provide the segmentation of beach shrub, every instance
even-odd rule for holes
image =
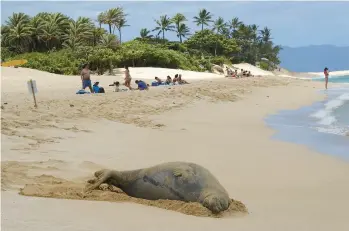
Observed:
[[[260,62],[259,65],[260,68],[264,70],[269,71],[270,68],[268,63],[266,62]]]
[[[213,56],[223,56],[221,55],[230,56],[234,53],[238,51],[239,49],[234,39],[229,39],[224,36],[220,34],[216,34],[212,31],[207,29],[204,30],[199,32],[197,32],[187,40],[183,43],[190,49],[193,49],[202,51],[207,53]]]
[[[121,45],[120,49],[117,50],[118,61],[118,65],[123,66],[127,65],[137,67],[149,66],[153,67],[174,68],[178,68],[186,70],[200,70],[198,62],[188,54],[183,53],[175,50],[169,49],[166,46],[168,45],[158,44],[151,44],[137,40],[126,42]],[[184,49],[183,47],[178,49]],[[177,46],[181,47],[180,45]]]
[[[219,65],[228,64],[226,65],[231,65],[231,61],[225,57],[223,56],[213,56],[211,59],[211,63],[214,64]]]
[[[112,70],[113,68],[126,66],[137,67],[158,67],[180,69],[196,71],[203,71],[208,70],[209,66],[201,60],[189,54],[166,48],[164,44],[151,44],[140,41],[134,40],[129,42],[125,42],[115,50],[103,47],[80,46],[74,49],[64,49],[57,51],[46,52],[42,53],[36,52],[28,53],[12,56],[9,60],[22,59],[27,59],[29,62],[22,66],[58,74],[71,75],[76,75],[80,73],[82,64],[87,63],[89,64],[92,71],[96,71],[100,74],[102,74],[107,70]]]
[[[76,74],[79,72],[78,68],[80,63],[78,59],[75,58],[73,54],[66,50],[61,50],[57,52],[40,53],[36,52],[28,53],[23,54],[14,56],[9,60],[25,59],[29,62],[21,66],[25,67],[30,68],[57,74],[71,75]]]
[[[90,64],[91,70],[98,70],[102,74],[104,71],[116,66],[118,59],[118,57],[112,49],[105,48],[79,47],[73,51],[70,49],[63,49],[58,51],[41,53],[37,52],[27,53],[14,56],[9,59],[10,60],[25,59],[29,62],[22,66],[24,67],[50,72],[51,73],[67,75],[76,75],[80,73],[81,68],[82,64],[86,63]]]
[[[11,51],[8,47],[1,47],[1,61],[6,61],[15,55],[15,53]]]

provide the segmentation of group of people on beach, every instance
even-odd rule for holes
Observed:
[[[176,74],[173,79],[168,75],[166,78],[166,80],[164,81],[158,77],[155,77],[155,81],[152,84],[152,86],[165,85],[173,85],[178,84],[182,85],[183,84],[189,84],[186,80],[182,79],[182,75],[180,74]]]
[[[238,74],[238,72],[237,68],[236,70],[235,68],[235,71],[232,70],[228,67],[226,67],[227,76],[230,77],[238,78],[245,77],[253,77],[253,76],[250,71],[248,71],[243,69],[242,68]]]
[[[105,91],[103,87],[99,86],[99,82],[96,82],[92,85],[91,79],[90,74],[91,76],[91,72],[88,64],[84,64],[82,68],[83,68],[81,72],[82,90],[80,91],[84,91],[88,87],[91,93],[105,93]],[[132,80],[128,66],[125,66],[125,76],[123,85],[130,90],[148,90],[150,85],[146,83],[142,80],[135,80],[135,84],[137,84],[137,88],[132,88],[131,85],[131,80]],[[189,84],[186,80],[182,79],[182,78],[181,74],[176,74],[173,79],[169,76],[168,75],[165,81],[164,81],[159,78],[160,77],[155,77],[155,81],[152,84],[152,86],[166,85],[185,84]],[[119,81],[116,81],[111,84],[108,86],[113,86],[115,92],[124,91],[128,89],[121,89],[120,87],[121,85]]]

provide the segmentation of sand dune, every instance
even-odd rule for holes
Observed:
[[[264,76],[274,76],[274,73],[270,71],[266,71],[259,68],[253,65],[246,63],[242,63],[240,64],[234,64],[233,67],[240,69],[246,70],[251,72],[253,75]]]

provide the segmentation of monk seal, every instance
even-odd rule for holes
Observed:
[[[96,178],[89,180],[86,188],[86,192],[96,189],[102,184],[106,183],[112,186],[119,188],[129,196],[150,200],[166,199],[171,200],[178,200],[188,202],[198,202],[211,211],[216,214],[228,209],[231,203],[228,193],[215,177],[205,168],[197,164],[184,162],[169,162],[146,168],[127,171],[118,171],[106,169],[98,171],[94,174]]]

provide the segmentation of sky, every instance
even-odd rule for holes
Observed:
[[[223,2],[215,1],[20,1],[1,1],[1,23],[4,24],[7,19],[14,12],[22,12],[32,16],[40,12],[60,12],[76,19],[80,16],[89,17],[95,20],[99,13],[108,9],[115,7],[123,7],[125,12],[128,14],[127,19],[129,26],[123,29],[122,37],[123,41],[132,39],[138,36],[141,29],[146,27],[150,30],[156,27],[154,20],[165,14],[171,17],[178,13],[184,14],[188,20],[187,24],[193,31],[201,29],[193,22],[192,18],[197,15],[200,9],[204,8],[213,14],[215,20],[219,15],[227,21],[237,17],[246,24],[256,24],[261,29],[267,26],[271,30],[274,43],[280,45],[294,47],[313,45],[324,45],[349,46],[349,1],[335,2],[328,1],[326,2],[315,1],[309,2],[295,1],[291,2],[281,1],[276,2],[256,1],[245,2],[241,1],[227,1]],[[165,37],[172,40],[178,40],[174,32],[168,32]]]

